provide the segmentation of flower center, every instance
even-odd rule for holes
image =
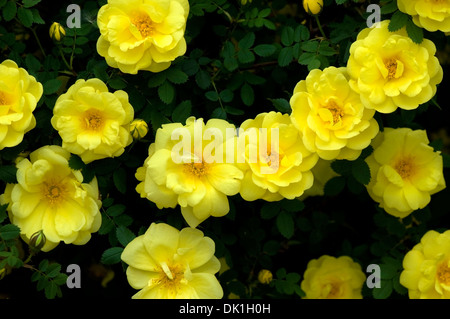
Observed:
[[[392,59],[387,60],[385,63],[386,68],[388,71],[387,79],[389,80],[394,79],[397,71],[398,64],[396,59],[390,58]]]
[[[326,298],[330,299],[334,299],[338,297],[339,297],[340,290],[339,288],[339,284],[335,283],[331,283],[327,285],[327,289],[329,289],[329,291],[326,297]]]
[[[402,158],[404,159],[400,159],[395,165],[394,168],[403,179],[409,178],[413,173],[413,166],[411,158]]]
[[[48,183],[44,182],[43,193],[44,196],[51,205],[56,204],[61,201],[64,197],[64,194],[66,190],[65,185],[62,184],[57,182],[52,181]]]
[[[139,31],[143,38],[145,38],[152,35],[154,29],[153,22],[148,15],[144,14],[138,14],[131,21],[133,25],[135,25],[138,30]]]
[[[331,113],[332,117],[332,125],[334,125],[340,121],[344,115],[344,113],[342,109],[338,106],[336,102],[332,101],[330,101],[325,108]]]
[[[104,119],[102,115],[99,111],[93,110],[86,112],[84,119],[85,128],[89,130],[97,131],[102,128],[102,127],[104,123]]]
[[[205,176],[208,172],[208,166],[206,163],[202,162],[199,163],[185,163],[184,165],[183,163],[185,172],[190,173],[188,174],[201,178],[199,177]]]
[[[151,279],[149,282],[149,285],[154,285],[154,284],[162,286],[162,288],[168,291],[172,295],[176,295],[177,291],[181,284],[185,284],[189,280],[185,276],[185,272],[183,268],[179,265],[173,265],[169,266],[166,262],[161,263],[160,274],[158,278]]]
[[[263,161],[268,164],[267,165],[271,167],[272,166],[272,162],[274,162],[276,166],[277,169],[281,160],[281,155],[275,152],[268,151],[268,153],[264,156],[263,157]]]
[[[450,269],[448,265],[448,260],[442,262],[438,267],[436,275],[437,276],[437,280],[442,284],[449,285],[450,287]]]
[[[6,105],[10,104],[10,102],[5,92],[0,91],[0,105]]]

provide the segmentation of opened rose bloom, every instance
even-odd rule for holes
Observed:
[[[410,299],[450,299],[450,230],[441,233],[431,230],[424,234],[419,243],[412,248],[405,256],[403,260],[403,270],[400,276],[400,283],[407,288]]]
[[[22,236],[27,243],[32,235],[41,230],[47,239],[42,251],[48,251],[54,248],[62,241],[67,244],[83,245],[89,241],[92,233],[96,232],[101,224],[99,192],[95,177],[90,183],[83,183],[83,177],[80,171],[72,170],[69,166],[68,161],[70,157],[70,153],[59,146],[52,145],[41,147],[30,154],[30,159],[21,159],[17,165],[17,184],[8,184],[4,193],[0,198],[0,204],[9,204],[7,209],[12,223],[20,228]]]
[[[316,152],[322,158],[326,160],[341,159],[354,160],[360,155],[362,150],[367,147],[378,132],[379,128],[374,116],[375,111],[365,108],[361,101],[359,94],[352,90],[349,84],[346,68],[328,67],[322,71],[317,69],[311,71],[305,80],[300,81],[294,89],[293,95],[290,101],[292,112],[291,116],[294,124],[301,133],[304,145],[312,152]]]
[[[412,16],[414,23],[418,26],[432,32],[437,31],[450,32],[450,0],[437,0],[433,1],[421,0],[398,0],[397,4],[400,11],[401,11]]]
[[[347,65],[347,69],[350,76],[350,86],[361,95],[361,100],[366,107],[382,113],[392,113],[398,108],[409,110],[416,109],[419,105],[429,101],[435,95],[438,84],[443,80],[443,71],[436,56],[436,46],[432,41],[425,39],[419,44],[414,43],[408,36],[405,28],[392,32],[388,31],[389,20],[384,20],[376,27],[363,29],[358,35],[356,41],[350,46],[350,55]]]
[[[186,43],[184,36],[189,9],[189,4],[187,0],[133,0],[129,1],[119,0],[109,0],[107,4],[100,8],[97,18],[97,23],[101,34],[97,43],[97,50],[100,55],[105,58],[109,66],[119,68],[123,73],[136,74],[140,70],[159,72],[169,67],[174,59],[186,53]]]
[[[365,281],[366,277],[359,264],[355,262],[348,256],[342,256],[337,258],[332,256],[324,255],[319,258],[309,261],[301,283],[301,288],[305,294],[304,299],[362,299],[362,288]]]
[[[109,92],[105,83],[97,78],[86,80],[78,80],[69,88],[65,94],[60,95],[55,104],[51,123],[58,132],[62,139],[62,147],[74,154],[79,155],[86,164],[96,160],[111,157],[121,156],[125,149],[133,140],[131,135],[129,126],[134,116],[134,110],[128,100],[128,94],[121,90]]]
[[[306,149],[297,130],[294,126],[289,115],[273,111],[268,113],[260,113],[253,119],[248,119],[241,124],[239,131],[239,138],[237,148],[238,153],[237,162],[245,174],[243,179],[240,194],[245,200],[250,201],[261,199],[269,201],[276,201],[284,198],[293,199],[302,195],[304,191],[312,186],[314,178],[311,169],[317,163],[318,155]]]
[[[0,65],[0,151],[6,147],[12,147],[21,143],[25,134],[36,126],[36,121],[33,113],[39,100],[43,93],[43,86],[23,68],[19,68],[17,64],[11,60],[5,60]]]
[[[129,243],[122,252],[121,258],[128,266],[126,273],[129,284],[140,291],[131,297],[135,299],[219,299],[223,297],[223,290],[215,275],[220,269],[220,261],[214,256],[215,250],[215,244],[213,240],[205,236],[200,230],[188,227],[180,231],[169,225],[162,223],[152,223],[144,235],[138,236]]]
[[[384,132],[380,133],[373,141],[374,152],[365,159],[370,168],[371,180],[366,187],[370,196],[388,213],[394,216],[402,218],[407,216],[414,211],[426,207],[431,199],[431,195],[444,189],[446,185],[443,174],[443,160],[441,155],[430,146],[426,132],[422,130],[412,130],[408,128],[385,128]]]
[[[236,195],[239,191],[243,175],[242,171],[236,167],[234,158],[225,158],[231,154],[227,150],[228,144],[231,150],[235,146],[236,132],[235,126],[223,120],[211,119],[205,124],[202,119],[191,117],[186,120],[185,127],[180,123],[165,124],[157,131],[155,141],[149,148],[149,155],[143,166],[137,170],[136,177],[140,182],[136,189],[141,196],[148,199],[156,204],[158,208],[169,207],[173,208],[180,204],[182,214],[186,221],[191,227],[195,227],[210,216],[220,217],[226,215],[229,211],[229,204],[227,196]]]

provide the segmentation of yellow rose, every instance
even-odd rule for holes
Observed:
[[[424,208],[431,201],[431,195],[445,188],[445,182],[443,174],[443,159],[439,152],[435,152],[429,143],[425,130],[412,130],[408,128],[385,128],[384,132],[380,133],[373,141],[374,152],[366,158],[371,174],[370,184],[366,185],[369,195],[388,213],[394,216],[404,218],[415,210]]]
[[[136,177],[140,182],[136,188],[141,197],[146,198],[155,203],[158,208],[181,206],[181,212],[186,221],[191,227],[195,227],[210,216],[220,217],[226,215],[229,211],[229,204],[227,196],[236,195],[239,191],[243,175],[242,171],[236,167],[234,158],[226,159],[227,153],[226,145],[233,147],[237,128],[223,120],[211,119],[205,125],[202,120],[191,117],[186,120],[185,127],[180,123],[165,124],[157,131],[155,141],[149,148],[149,155],[143,166],[137,170]]]
[[[152,223],[144,235],[138,236],[127,245],[122,253],[121,258],[128,266],[126,273],[130,286],[140,290],[131,298],[136,299],[217,299],[223,298],[223,291],[221,286],[214,274],[220,270],[220,261],[214,256],[215,250],[215,244],[213,240],[206,236],[199,230],[188,227],[179,231],[171,226],[161,223]]]
[[[5,60],[0,65],[0,150],[6,147],[12,147],[17,145],[22,142],[25,133],[26,133],[35,127],[36,121],[32,113],[35,109],[37,104],[43,93],[43,86],[23,68],[19,68],[15,62],[11,60]]]
[[[262,284],[268,284],[272,281],[273,277],[273,275],[270,270],[264,269],[262,269],[258,274],[258,281]]]
[[[132,121],[130,125],[130,132],[133,138],[136,139],[142,139],[148,132],[148,126],[146,122],[144,120],[140,119],[136,119]]]
[[[119,156],[124,152],[124,148],[132,142],[132,137],[129,130],[129,126],[134,116],[134,110],[128,100],[128,94],[122,90],[118,90],[113,93],[109,92],[105,83],[98,79],[84,80],[80,79],[68,89],[66,93],[58,97],[54,108],[51,123],[63,140],[62,147],[74,154],[78,154],[85,163],[100,159]]]
[[[450,299],[450,230],[440,233],[430,229],[421,239],[420,243],[414,246],[405,256],[403,260],[403,270],[400,276],[400,283],[408,289],[410,299]]]
[[[366,279],[366,277],[362,270],[360,265],[347,256],[335,257],[324,255],[317,259],[309,261],[301,283],[301,288],[306,295],[303,299],[362,299],[362,287]]]
[[[260,113],[253,119],[248,119],[242,123],[239,130],[238,151],[238,164],[244,172],[240,194],[247,201],[262,199],[269,201],[276,201],[284,198],[293,199],[302,195],[304,191],[312,186],[314,178],[311,169],[316,163],[318,159],[317,154],[308,151],[303,144],[298,131],[294,126],[289,115],[273,111],[268,113]]]
[[[303,7],[304,9],[308,14],[315,15],[319,14],[322,10],[323,6],[323,0],[303,0]]]
[[[445,32],[450,32],[450,1],[446,0],[440,1],[414,0],[398,0],[397,4],[400,11],[412,16],[414,23],[420,27],[432,32],[439,30]]]
[[[347,65],[347,69],[351,79],[350,84],[353,89],[360,93],[363,104],[368,108],[384,113],[392,113],[399,107],[406,110],[416,109],[419,105],[429,101],[436,93],[436,86],[443,80],[443,71],[435,54],[436,48],[433,42],[425,38],[421,44],[414,43],[408,36],[405,27],[393,33],[388,30],[389,20],[384,20],[376,27],[363,29],[358,35],[357,40],[350,46],[350,55]]]
[[[99,192],[95,177],[91,183],[83,183],[83,177],[80,171],[71,170],[68,164],[70,153],[59,146],[53,145],[49,146],[43,146],[30,154],[30,159],[23,159],[17,165],[17,184],[8,184],[4,193],[0,198],[1,205],[9,203],[8,210],[11,222],[20,227],[22,237],[27,243],[33,235],[41,230],[46,239],[41,251],[48,251],[54,248],[62,241],[67,244],[83,245],[89,241],[92,233],[97,231],[101,224]]]
[[[136,74],[140,70],[145,70],[153,72],[159,72],[169,67],[171,63],[176,57],[184,55],[186,51],[186,43],[184,35],[189,9],[189,4],[187,0],[133,0],[129,1],[121,0],[109,0],[107,4],[101,7],[97,17],[97,23],[101,34],[97,43],[97,51],[111,67],[119,68],[124,73]]]
[[[66,34],[64,27],[59,23],[54,21],[50,27],[49,32],[50,38],[51,38],[56,41],[61,41],[62,39]]]
[[[379,130],[377,121],[373,118],[375,111],[365,108],[361,101],[359,94],[352,90],[348,81],[348,75],[345,68],[328,67],[322,71],[317,69],[310,72],[306,79],[299,82],[294,89],[293,95],[290,101],[292,112],[291,116],[294,124],[301,133],[304,144],[309,151],[316,152],[322,158],[327,160],[338,159],[354,160],[360,155],[362,150],[368,146]]]

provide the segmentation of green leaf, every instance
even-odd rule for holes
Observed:
[[[224,89],[226,90],[221,91],[219,95],[221,100],[226,103],[231,102],[234,96],[233,92],[229,89]]]
[[[58,79],[54,78],[56,79],[51,79],[45,82],[43,85],[44,94],[47,95],[53,94],[56,93],[61,86],[62,82]]]
[[[253,48],[254,52],[259,56],[264,57],[269,57],[273,55],[276,51],[276,47],[274,45],[268,44],[260,44],[262,45],[258,45]]]
[[[214,109],[211,115],[212,118],[225,119],[227,118],[227,114],[225,110],[220,107],[217,107],[219,108]]]
[[[127,183],[126,185],[127,179],[127,174],[124,168],[121,167],[114,171],[113,176],[113,181],[115,186],[120,193],[125,194],[127,189]]]
[[[39,60],[33,55],[31,54],[27,54],[25,61],[27,67],[29,71],[36,72],[41,68],[41,64]]]
[[[338,194],[344,189],[346,182],[345,178],[341,176],[336,176],[327,181],[324,187],[324,194],[330,196],[334,196]]]
[[[342,175],[348,175],[351,173],[352,169],[352,162],[348,160],[336,160],[332,162],[331,162],[330,166],[337,174]]]
[[[122,204],[117,204],[110,207],[106,210],[106,214],[111,217],[114,217],[119,215],[125,212],[126,210],[126,206]]]
[[[274,218],[280,211],[280,205],[277,203],[267,203],[263,205],[260,211],[261,218],[266,220]]]
[[[411,38],[414,43],[418,44],[422,43],[424,36],[423,29],[420,27],[414,24],[414,22],[410,19],[408,19],[408,21],[406,25],[406,30],[409,37]]]
[[[283,236],[288,239],[292,237],[294,234],[294,222],[291,214],[287,212],[283,211],[281,211],[277,217],[276,220],[276,224],[278,229]]]
[[[53,263],[49,265],[46,271],[46,275],[51,278],[53,278],[57,276],[60,273],[61,269],[61,265],[57,263]]]
[[[293,53],[293,48],[291,47],[286,47],[282,49],[281,50],[278,57],[278,62],[279,66],[284,67],[288,66],[292,61],[294,56]]]
[[[161,101],[165,103],[165,104],[169,104],[174,100],[175,96],[175,90],[173,86],[167,81],[165,81],[162,85],[158,87],[158,96],[160,97]]]
[[[2,238],[4,240],[10,240],[19,237],[20,233],[20,228],[17,226],[13,224],[6,224],[8,225],[1,226],[0,229],[0,238]]]
[[[101,263],[108,265],[119,263],[121,260],[121,255],[124,249],[123,247],[111,247],[104,251],[101,257]]]
[[[124,247],[128,245],[128,243],[132,241],[136,236],[135,235],[131,230],[124,226],[119,226],[116,231],[116,235],[118,240]]]
[[[203,70],[199,70],[195,76],[195,79],[198,86],[202,89],[207,89],[211,84],[211,78],[208,72],[207,72]]]
[[[28,8],[32,7],[41,2],[41,0],[23,0],[23,6],[26,8]]]
[[[254,91],[252,87],[252,86],[247,83],[245,83],[241,88],[240,93],[241,99],[244,104],[248,106],[251,106],[254,102]]]
[[[180,103],[174,110],[172,114],[172,120],[175,122],[184,123],[187,118],[191,115],[192,109],[192,104],[190,100],[188,100]]]
[[[188,81],[188,75],[180,69],[178,68],[169,68],[167,72],[167,79],[171,82],[175,84],[182,84]]]
[[[255,34],[252,32],[248,32],[238,43],[238,45],[241,50],[244,49],[250,49],[253,45],[255,41]]]
[[[229,71],[233,71],[238,68],[238,63],[236,58],[231,56],[232,57],[227,56],[224,60],[224,64],[225,68]]]
[[[250,50],[246,49],[242,49],[244,50],[239,50],[237,56],[240,63],[244,64],[251,63],[255,61],[255,57],[253,53]]]
[[[289,26],[282,28],[281,37],[281,43],[286,47],[291,46],[294,42],[294,36],[295,32],[293,28]]]
[[[116,77],[112,78],[107,82],[110,87],[116,90],[120,90],[125,88],[127,87],[127,83],[126,82],[123,78],[119,77]]]
[[[0,180],[4,181],[6,183],[17,183],[16,172],[17,174],[17,169],[15,166],[11,165],[3,165],[1,166],[0,167]]]
[[[388,26],[388,30],[392,32],[396,31],[400,29],[406,25],[409,19],[409,16],[406,14],[400,11],[396,11],[392,16]]]
[[[375,299],[387,299],[392,293],[393,289],[392,280],[384,280],[382,279],[380,283],[380,288],[373,288],[372,290],[372,294]]]
[[[283,98],[277,98],[275,99],[269,99],[272,103],[273,106],[279,111],[283,113],[290,113],[291,111],[291,107],[289,101]]]
[[[44,289],[45,295],[47,299],[54,299],[58,293],[58,290],[60,290],[59,286],[58,286],[52,281],[51,281],[46,284]]]
[[[355,179],[362,184],[367,185],[370,181],[371,178],[370,171],[368,164],[363,160],[362,159],[358,159],[358,160],[353,161],[352,168],[352,174]]]
[[[5,5],[2,10],[3,17],[6,22],[11,21],[16,16],[17,10],[16,2],[13,0],[9,0]]]
[[[71,154],[71,155],[68,162],[70,168],[74,170],[80,170],[85,168],[86,166],[86,164],[82,161],[81,157],[75,154]]]

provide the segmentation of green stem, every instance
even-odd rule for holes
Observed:
[[[322,36],[325,38],[327,38],[324,32],[318,16],[319,15],[315,15],[315,17],[317,24]]]
[[[60,55],[64,63],[69,70],[72,71],[72,75],[73,74],[73,70],[71,66],[67,61],[63,53],[62,49],[60,45],[58,45],[58,50],[59,48]]]
[[[44,57],[46,57],[46,54],[42,45],[40,41],[38,36],[37,35],[35,30],[31,28],[30,29],[33,34],[40,49]]]

